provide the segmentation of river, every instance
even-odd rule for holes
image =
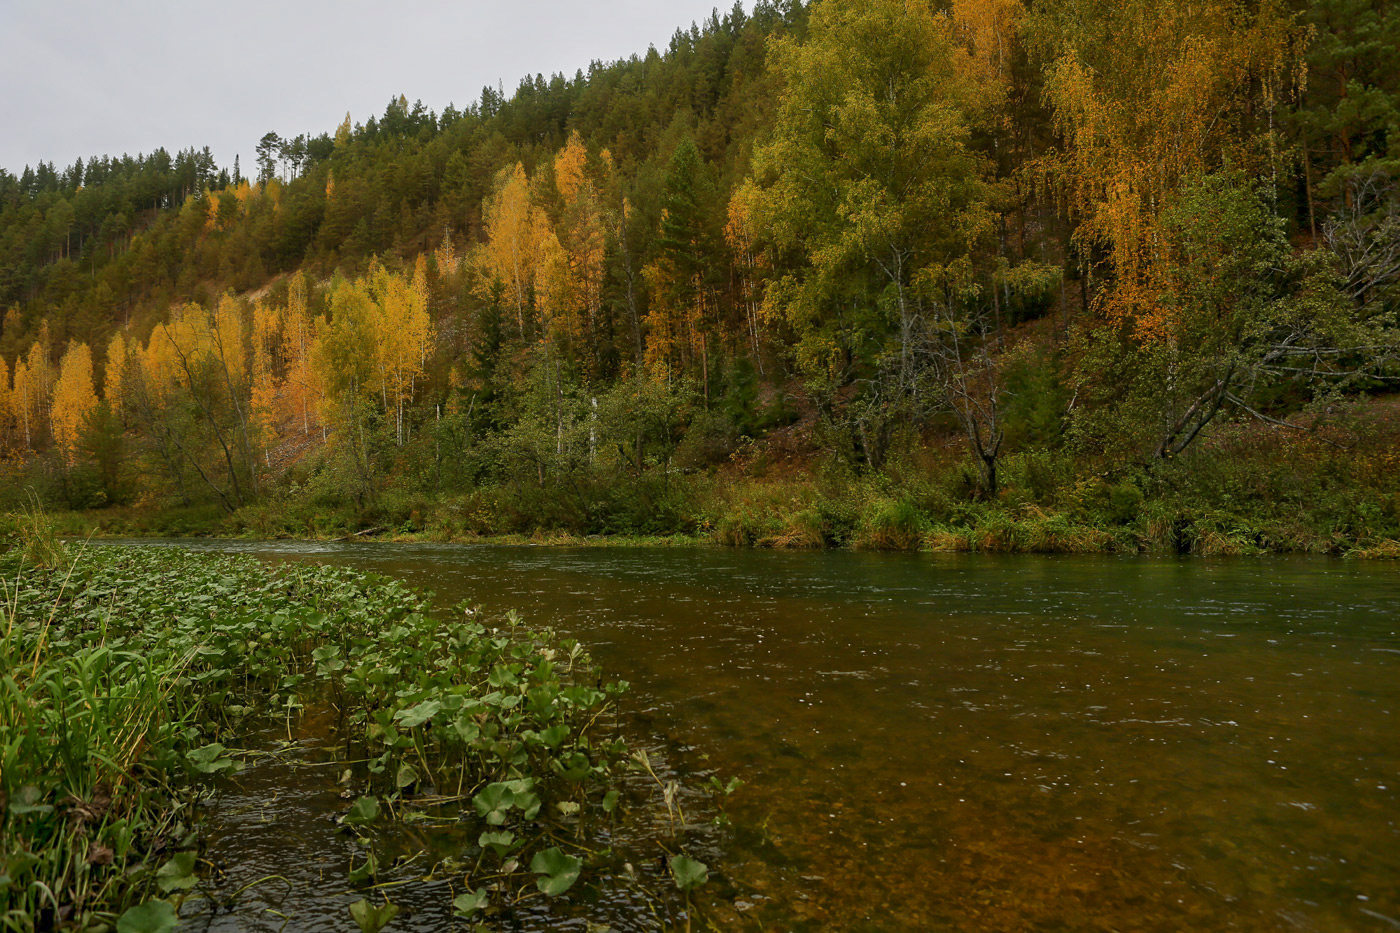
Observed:
[[[529,621],[581,639],[610,675],[629,680],[634,727],[667,738],[682,766],[743,779],[727,808],[733,822],[705,911],[719,928],[778,930],[1400,930],[1400,571],[1378,563],[1279,558],[1229,560],[777,552],[710,549],[545,548],[406,544],[168,541],[278,560],[326,561],[395,576],[435,591],[445,604],[467,599],[489,611],[516,609]]]

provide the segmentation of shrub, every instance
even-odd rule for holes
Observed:
[[[856,547],[875,550],[916,550],[922,546],[925,533],[929,530],[928,520],[914,505],[906,500],[881,499],[874,502],[867,508],[858,526],[854,543]]]

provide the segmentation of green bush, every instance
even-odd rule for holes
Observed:
[[[868,505],[857,528],[854,544],[859,548],[877,550],[916,550],[922,546],[925,534],[931,529],[928,519],[917,507],[907,500],[878,499]]]

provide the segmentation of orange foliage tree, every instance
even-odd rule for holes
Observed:
[[[1164,249],[1159,217],[1183,182],[1226,164],[1253,174],[1277,171],[1282,155],[1274,117],[1286,92],[1302,83],[1302,48],[1306,35],[1281,0],[1247,4],[1233,0],[1068,0],[1042,8],[1028,23],[1027,32],[1045,63],[1045,93],[1065,146],[1042,160],[1042,168],[1079,224],[1076,237],[1081,254],[1100,261],[1112,284],[1095,296],[1099,309],[1113,322],[1130,322],[1141,337],[1165,333],[1169,311],[1156,299]]]

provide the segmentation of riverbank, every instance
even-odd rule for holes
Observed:
[[[1233,423],[1182,456],[1146,465],[1116,461],[1065,446],[1026,448],[1000,458],[996,491],[989,495],[956,436],[933,435],[903,449],[876,471],[857,468],[824,446],[812,422],[771,433],[721,463],[633,467],[578,463],[565,471],[449,484],[414,471],[376,476],[372,495],[352,496],[336,479],[331,463],[312,458],[266,487],[260,497],[230,511],[210,500],[142,497],[117,505],[79,509],[61,470],[46,474],[39,463],[13,468],[0,485],[0,536],[14,529],[4,513],[44,502],[64,536],[176,537],[211,536],[250,539],[358,539],[583,547],[734,547],[1042,553],[1195,554],[1213,556],[1294,553],[1400,558],[1400,406],[1389,396],[1354,410],[1346,423],[1307,433]]]
[[[537,529],[528,533],[481,533],[452,521],[453,508],[419,510],[397,522],[381,523],[347,514],[324,516],[322,522],[289,527],[285,522],[270,527],[256,514],[227,515],[210,509],[137,510],[117,509],[52,513],[56,532],[71,539],[201,537],[264,540],[350,540],[586,548],[629,547],[670,548],[713,547],[1003,553],[1241,556],[1298,553],[1366,559],[1400,559],[1400,540],[1385,534],[1314,527],[1303,514],[1262,522],[1250,517],[1213,510],[1200,511],[1149,504],[1132,520],[1115,521],[1028,506],[1017,509],[985,505],[965,507],[954,521],[937,521],[909,499],[878,499],[853,517],[849,505],[820,500],[804,502],[800,497],[791,503],[743,501],[713,522],[700,523],[694,530],[661,535],[582,534],[565,529]],[[12,530],[13,520],[0,516],[0,535]]]

